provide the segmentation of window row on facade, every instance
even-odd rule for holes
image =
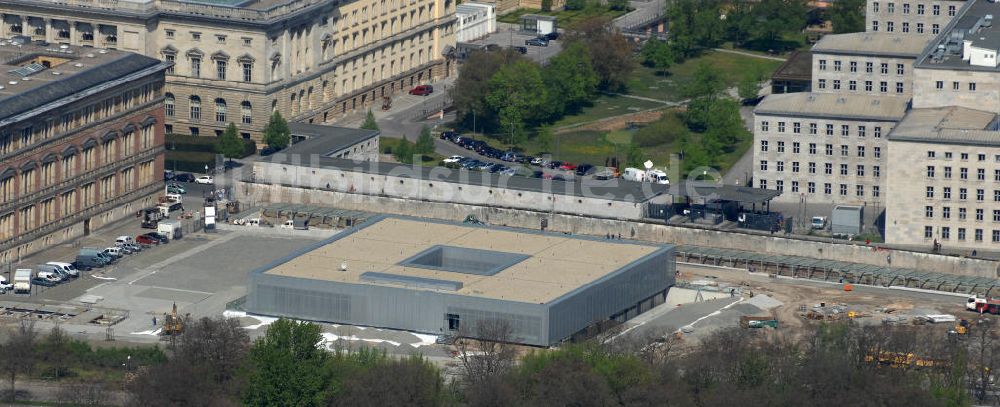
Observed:
[[[844,82],[846,82],[846,90],[853,92],[857,92],[861,91],[875,93],[875,92],[884,94],[891,93],[901,94],[905,93],[905,82],[897,82],[891,83],[887,81],[879,81],[876,89],[876,82],[869,80],[863,81],[863,87],[859,88],[859,81],[855,80],[849,80],[845,81],[838,79],[829,80],[829,87],[827,78],[818,78],[816,85],[817,89],[822,90],[828,89],[837,90],[844,90]]]
[[[854,184],[840,183],[821,183],[813,181],[804,182],[794,180],[786,182],[791,192],[796,193],[821,194],[830,196],[837,195],[844,197],[853,195],[859,199],[863,199],[867,197],[878,198],[881,196],[881,187],[877,185]],[[764,189],[771,188],[780,192],[785,192],[786,180],[781,179],[773,180],[773,184],[770,184],[768,179],[759,178],[758,181],[758,187]]]
[[[925,174],[927,178],[940,178],[946,180],[954,179],[983,181],[987,181],[987,169],[983,168],[972,168],[971,170],[967,167],[961,167],[955,168],[951,166],[943,166],[939,167],[935,165],[927,165]],[[994,182],[1000,182],[1000,169],[993,169],[991,177]],[[975,174],[970,179],[970,173]]]
[[[73,215],[96,205],[113,200],[157,181],[154,162],[150,160],[121,170],[68,191],[64,191],[53,196],[41,199],[37,202],[0,215],[0,242],[31,231],[50,223]],[[0,189],[4,186],[6,181],[0,181]]]
[[[977,202],[986,202],[987,189],[983,188],[949,187],[925,186],[925,198],[929,200],[932,199],[950,200],[967,201],[975,200]],[[1000,202],[1000,190],[992,190],[992,202]],[[952,193],[957,191],[957,195]]]
[[[960,221],[969,220],[970,216],[967,207],[956,207],[954,212],[952,207],[946,206],[938,208],[931,205],[925,206],[925,219],[934,219],[936,215],[940,219],[950,220],[955,219]],[[984,222],[986,209],[980,208],[973,208],[973,219],[977,222]],[[992,212],[992,221],[1000,223],[1000,210],[994,209]]]
[[[891,21],[886,21],[884,25],[884,32],[895,32],[896,30],[895,22]],[[919,23],[915,23],[915,32],[918,34],[925,34],[925,23]],[[870,31],[875,32],[880,31],[880,22],[877,20],[872,20],[871,23]],[[900,31],[904,33],[910,33],[911,31],[910,22],[902,22]],[[940,24],[936,23],[932,23],[930,29],[930,33],[935,35],[940,33]]]
[[[814,122],[809,123],[777,121],[774,131],[777,133],[782,133],[803,134],[816,135],[820,134],[821,128],[819,124]],[[828,136],[838,135],[847,137],[852,135],[852,126],[847,124],[842,124],[838,125],[827,123],[822,128],[822,133]],[[853,127],[853,134],[860,138],[868,137],[869,125],[857,125]],[[872,137],[877,138],[881,138],[883,134],[883,126],[873,126],[870,128]],[[771,132],[771,122],[767,120],[763,120],[758,122],[760,131],[767,132]]]
[[[120,113],[131,110],[155,99],[162,83],[151,83],[123,91],[117,95],[60,115],[57,120],[47,120],[35,122],[24,122],[12,127],[0,130],[0,155],[18,152],[23,150],[43,141],[70,133],[81,127],[103,120]]]
[[[912,12],[917,15],[925,15],[927,11],[927,6],[921,3],[917,3],[912,8],[910,3],[901,3],[900,13],[906,15]],[[887,14],[892,14],[896,12],[896,2],[884,2],[885,10],[883,11]],[[940,4],[930,4],[930,11],[931,15],[937,16],[941,15],[942,7]],[[877,1],[870,2],[872,12],[877,13],[882,12],[882,4]],[[955,16],[957,11],[957,5],[947,5],[947,16]]]
[[[846,68],[841,60],[832,60],[832,67],[828,66],[827,59],[818,59],[818,71],[827,71],[829,67],[834,72],[838,72],[847,71],[853,73],[858,73],[860,68],[859,62],[855,61],[848,61]],[[882,75],[890,75],[893,70],[896,75],[901,76],[905,75],[905,64],[897,63],[893,66],[889,63],[879,62],[878,73]],[[864,63],[863,72],[869,74],[875,74],[875,63],[870,61]]]
[[[154,147],[155,139],[155,124],[147,121],[141,128],[129,124],[120,132],[109,132],[99,141],[95,138],[90,138],[77,145],[68,146],[59,153],[50,153],[36,160],[23,161],[17,166],[0,167],[0,204],[12,202],[23,196],[28,195],[91,171],[116,163],[141,151],[145,151]]]
[[[790,150],[792,154],[801,154],[804,149],[808,155],[817,155],[822,154],[828,156],[834,156],[836,151],[839,151],[839,157],[848,157],[852,156],[852,146],[848,145],[840,145],[838,150],[833,144],[825,144],[821,154],[817,143],[808,143],[803,150],[801,142],[792,142]],[[860,158],[865,158],[868,150],[868,146],[860,145],[854,145],[853,154]],[[774,151],[778,153],[787,153],[786,142],[782,141],[776,141]],[[871,158],[881,159],[882,151],[881,146],[873,146],[871,149]],[[769,140],[760,140],[760,152],[769,152],[772,144]]]
[[[955,227],[955,239],[959,241],[966,241],[970,239],[976,242],[984,242],[984,229],[978,228],[968,229],[964,227]],[[952,239],[953,226],[942,226],[938,227],[938,235],[935,237],[934,231],[936,227],[928,225],[924,227],[924,239],[927,240],[933,239],[948,240]],[[996,229],[991,229],[990,234],[992,243],[1000,243],[1000,230]],[[967,233],[971,230],[971,236]]]
[[[853,165],[845,164],[840,164],[836,166],[832,163],[821,163],[823,167],[822,171],[819,171],[817,162],[809,162],[804,165],[797,161],[788,162],[780,161],[769,162],[768,160],[759,160],[759,170],[763,172],[769,171],[798,173],[802,172],[810,174],[840,175],[841,176],[855,176],[859,177],[870,176],[876,178],[881,178],[881,166],[877,165],[867,166],[863,164],[857,164]]]
[[[214,101],[214,121],[221,123],[235,122],[229,113],[229,109],[227,101],[223,98],[216,98]],[[188,98],[187,105],[188,118],[192,121],[200,121],[203,117],[203,109],[201,97],[193,95]],[[244,100],[240,104],[239,119],[239,123],[246,124],[253,124],[252,102]],[[164,108],[165,116],[169,118],[176,117],[177,113],[177,102],[175,96],[171,93],[166,93],[165,97]]]

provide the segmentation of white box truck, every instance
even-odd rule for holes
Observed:
[[[14,277],[14,287],[15,293],[31,293],[31,281],[33,273],[33,269],[16,269]]]
[[[182,223],[178,220],[164,220],[159,222],[157,228],[157,232],[165,236],[170,240],[174,240],[182,238],[183,234],[182,229]]]

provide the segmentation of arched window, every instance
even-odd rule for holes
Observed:
[[[226,111],[227,107],[226,102],[224,99],[219,98],[215,100],[215,118],[217,122],[226,122]]]
[[[190,120],[200,120],[201,114],[201,102],[200,97],[194,95],[190,97]]]
[[[171,93],[166,93],[165,98],[164,107],[166,117],[173,117],[175,113],[175,96]]]
[[[243,101],[241,104],[241,108],[242,124],[252,124],[252,107],[251,102],[247,101]]]

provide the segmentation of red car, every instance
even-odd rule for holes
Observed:
[[[577,166],[573,164],[568,162],[564,162],[559,168],[563,170],[569,171],[573,171],[576,170]]]
[[[422,96],[427,96],[433,93],[433,85],[419,85],[410,90],[409,94],[413,95]]]
[[[160,243],[159,240],[151,238],[151,237],[144,235],[138,235],[135,239],[137,243],[144,246],[148,246],[157,245]]]

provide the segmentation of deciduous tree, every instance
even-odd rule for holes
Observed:
[[[829,9],[829,14],[833,27],[834,33],[843,33],[860,32],[865,30],[865,0],[838,0],[831,5]]]
[[[423,125],[420,134],[415,144],[414,153],[422,155],[429,155],[433,153],[435,149],[434,146],[434,140],[429,127],[425,125]]]
[[[271,147],[278,149],[282,149],[288,146],[290,142],[290,130],[287,121],[283,118],[279,112],[275,111],[272,115],[264,131],[264,141]]]
[[[329,356],[326,351],[316,346],[322,339],[319,326],[312,323],[280,319],[270,325],[266,334],[254,342],[249,354],[250,368],[242,400],[245,405],[254,406],[316,406],[325,404],[327,385],[331,376],[325,366]]]
[[[561,116],[566,111],[572,111],[590,100],[596,92],[599,82],[599,78],[593,67],[589,52],[584,44],[577,42],[569,45],[558,54],[550,59],[548,64],[542,72],[543,79],[548,89],[549,103],[552,116]]]
[[[215,142],[215,149],[216,153],[221,154],[231,161],[234,158],[241,157],[246,147],[243,140],[239,137],[237,128],[234,123],[230,123],[221,137]]]
[[[537,65],[529,61],[522,60],[511,63],[500,68],[489,81],[489,92],[486,97],[489,108],[498,113],[503,134],[511,134],[511,144],[517,145],[524,141],[523,127],[526,122],[535,122],[546,117],[548,94],[542,81],[541,72]]]

